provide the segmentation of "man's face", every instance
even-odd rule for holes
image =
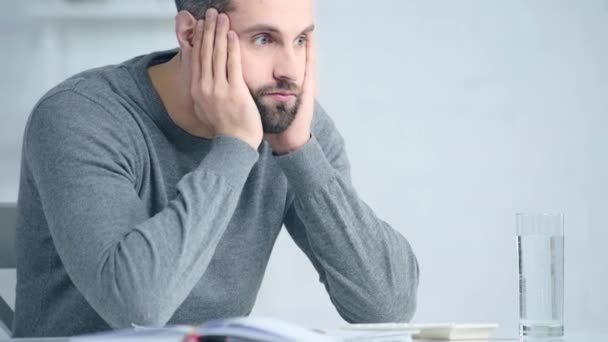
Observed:
[[[287,129],[293,120],[301,102],[302,89],[305,73],[307,36],[313,27],[312,0],[233,0],[234,11],[227,13],[230,18],[231,27],[238,35],[240,39],[243,77],[259,109],[265,133],[279,133]]]

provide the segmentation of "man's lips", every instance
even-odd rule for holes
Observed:
[[[295,93],[285,92],[271,92],[273,93],[268,93],[265,95],[272,95],[289,96],[295,96]]]
[[[280,101],[286,101],[295,96],[295,94],[294,93],[284,92],[275,92],[273,93],[267,93],[266,96],[269,96],[275,100]]]

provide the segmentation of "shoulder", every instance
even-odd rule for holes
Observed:
[[[333,120],[318,101],[315,101],[315,106],[313,120],[311,130],[313,136],[319,144],[325,155],[330,162],[334,167],[348,175],[349,169],[350,167],[346,151],[345,141],[339,132]]]
[[[335,124],[324,108],[319,102],[320,101],[315,100],[314,112],[312,124],[312,128],[313,134],[320,135],[324,133],[328,133],[331,131],[336,130]]]
[[[50,90],[38,101],[33,110],[33,114],[36,115],[41,112],[47,112],[48,109],[55,109],[46,115],[54,115],[58,116],[79,113],[85,115],[85,111],[79,109],[96,109],[102,112],[104,111],[109,113],[116,112],[116,107],[120,107],[121,90],[114,84],[113,80],[117,78],[126,78],[124,74],[128,72],[119,66],[112,65],[88,70],[73,76],[64,81]]]
[[[108,77],[113,74],[122,72],[118,66],[109,66],[86,71],[70,78],[55,87],[45,94],[34,107],[28,119],[25,130],[23,147],[25,151],[31,154],[40,153],[50,149],[61,148],[80,153],[87,150],[91,154],[98,154],[101,150],[105,153],[116,151],[133,156],[140,150],[138,139],[140,135],[138,126],[131,118],[120,96],[113,87]]]
[[[51,127],[82,130],[97,130],[99,134],[104,129],[123,130],[130,127],[134,127],[130,121],[122,90],[116,85],[115,80],[121,78],[129,83],[128,71],[120,65],[111,65],[85,71],[69,78],[47,92],[35,105],[29,117],[27,125],[26,132],[33,129]]]
[[[316,139],[321,145],[325,151],[338,149],[341,150],[344,144],[344,141],[337,128],[334,122],[330,116],[319,102],[315,100],[315,106],[313,120],[311,130]]]

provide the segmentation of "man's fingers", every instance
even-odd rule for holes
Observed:
[[[192,89],[196,85],[201,81],[201,65],[200,52],[202,40],[203,26],[203,20],[198,20],[195,26],[192,40],[193,46],[191,50],[192,85]]]
[[[240,51],[240,45],[238,35],[234,31],[230,31],[228,35],[228,64],[227,68],[228,76],[228,80],[229,84],[233,85],[237,85],[242,79],[243,75],[242,74],[241,60]]]
[[[216,83],[221,82],[227,82],[226,70],[227,60],[227,36],[229,28],[229,17],[223,13],[218,15],[217,25],[215,39],[215,45],[213,55],[213,66],[214,80]]]
[[[215,36],[217,15],[217,10],[210,8],[206,13],[205,21],[204,26],[203,39],[201,48],[202,70],[202,77],[205,82],[213,82],[213,53]]]

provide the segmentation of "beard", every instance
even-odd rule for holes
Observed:
[[[250,91],[256,105],[260,114],[263,130],[264,133],[271,134],[283,133],[292,123],[301,104],[301,93],[296,85],[284,80],[279,80],[276,84],[262,87],[254,91]],[[274,101],[267,96],[269,93],[282,92],[286,92],[295,93],[295,99],[291,99],[287,101]]]

